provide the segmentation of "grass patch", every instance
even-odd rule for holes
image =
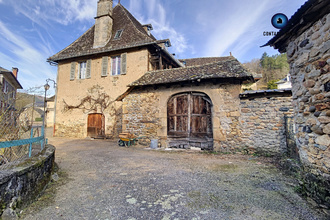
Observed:
[[[56,163],[55,164],[54,169],[54,173],[58,173],[57,174],[59,178],[57,182],[56,182],[52,180],[51,181],[48,185],[44,191],[37,200],[32,203],[29,207],[25,209],[19,217],[22,218],[26,215],[38,212],[47,207],[55,202],[55,199],[58,186],[59,187],[66,184],[70,179],[68,174],[63,170],[62,170],[58,167]]]

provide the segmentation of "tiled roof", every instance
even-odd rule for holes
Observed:
[[[9,81],[15,88],[16,89],[23,89],[23,88],[17,79],[12,72],[8,70],[1,67],[0,68],[0,74],[4,75],[6,77],[7,81]]]
[[[292,91],[291,88],[287,88],[285,89],[281,89],[263,90],[250,90],[245,91],[239,95],[241,99],[242,98],[247,98],[252,97],[258,95],[282,95],[289,94],[290,96],[292,95]]]
[[[186,68],[187,67],[192,66],[202,65],[211,63],[221,61],[227,60],[233,58],[229,56],[227,57],[207,57],[199,58],[183,59],[179,59],[180,62],[185,63]]]
[[[63,50],[49,58],[47,60],[56,62],[61,60],[88,55],[96,54],[106,52],[113,51],[121,49],[157,43],[157,40],[153,36],[148,34],[140,24],[120,3],[113,8],[113,24],[112,35],[111,39],[106,46],[99,48],[93,48],[94,36],[94,30],[95,26],[93,26],[88,30],[79,38],[74,42]],[[121,37],[118,39],[114,39],[115,34],[119,30],[123,30]]]
[[[277,35],[270,40],[264,45],[261,47],[267,46],[271,46],[277,49],[281,52],[286,52],[286,48],[290,41],[300,35],[309,28],[317,21],[327,14],[330,13],[330,9],[329,4],[330,4],[330,0],[307,0],[297,11],[288,21],[288,23],[285,27],[281,29]]]
[[[246,71],[235,57],[226,57],[219,61],[208,64],[186,67],[170,69],[154,71],[148,72],[139,79],[128,86],[140,86],[160,84],[176,83],[179,82],[192,81],[208,79],[233,78],[244,80],[253,80],[252,74]]]

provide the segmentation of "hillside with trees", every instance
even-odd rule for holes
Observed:
[[[262,79],[256,84],[258,84],[258,88],[263,89],[272,89],[276,88],[276,86],[275,82],[285,77],[289,72],[289,65],[287,61],[287,57],[286,54],[281,54],[270,56],[265,52],[260,59],[254,59],[249,62],[243,64],[245,68],[246,68],[251,72],[258,75],[262,75]]]

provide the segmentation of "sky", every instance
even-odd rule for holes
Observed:
[[[259,47],[269,41],[273,36],[264,36],[263,32],[279,31],[272,26],[271,21],[272,16],[277,13],[284,13],[289,19],[306,1],[304,0],[191,0],[121,0],[121,4],[126,8],[143,24],[153,24],[152,34],[158,39],[170,39],[172,44],[168,51],[176,54],[176,58],[181,59],[186,58],[228,56],[231,52],[242,64],[256,58],[260,58],[264,52],[272,56],[279,53],[271,47]],[[19,68],[18,79],[25,90],[38,86],[42,89],[47,79],[56,80],[57,68],[46,62],[48,58],[65,48],[78,38],[94,24],[98,0],[0,0],[0,66],[9,70],[13,67]],[[53,82],[50,82],[51,88],[47,95],[54,94]],[[118,0],[114,0],[114,6],[118,4]]]

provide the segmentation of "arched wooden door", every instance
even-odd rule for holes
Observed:
[[[167,108],[168,116],[168,134],[169,142],[171,147],[182,148],[189,148],[190,146],[197,147],[204,149],[213,149],[213,142],[212,119],[212,105],[211,101],[207,95],[202,93],[197,93],[192,92],[188,93],[184,93],[173,96],[168,102]]]
[[[104,136],[105,132],[104,119],[104,115],[102,114],[97,113],[93,114],[89,114],[88,117],[87,134],[90,138],[91,137],[95,138]]]

